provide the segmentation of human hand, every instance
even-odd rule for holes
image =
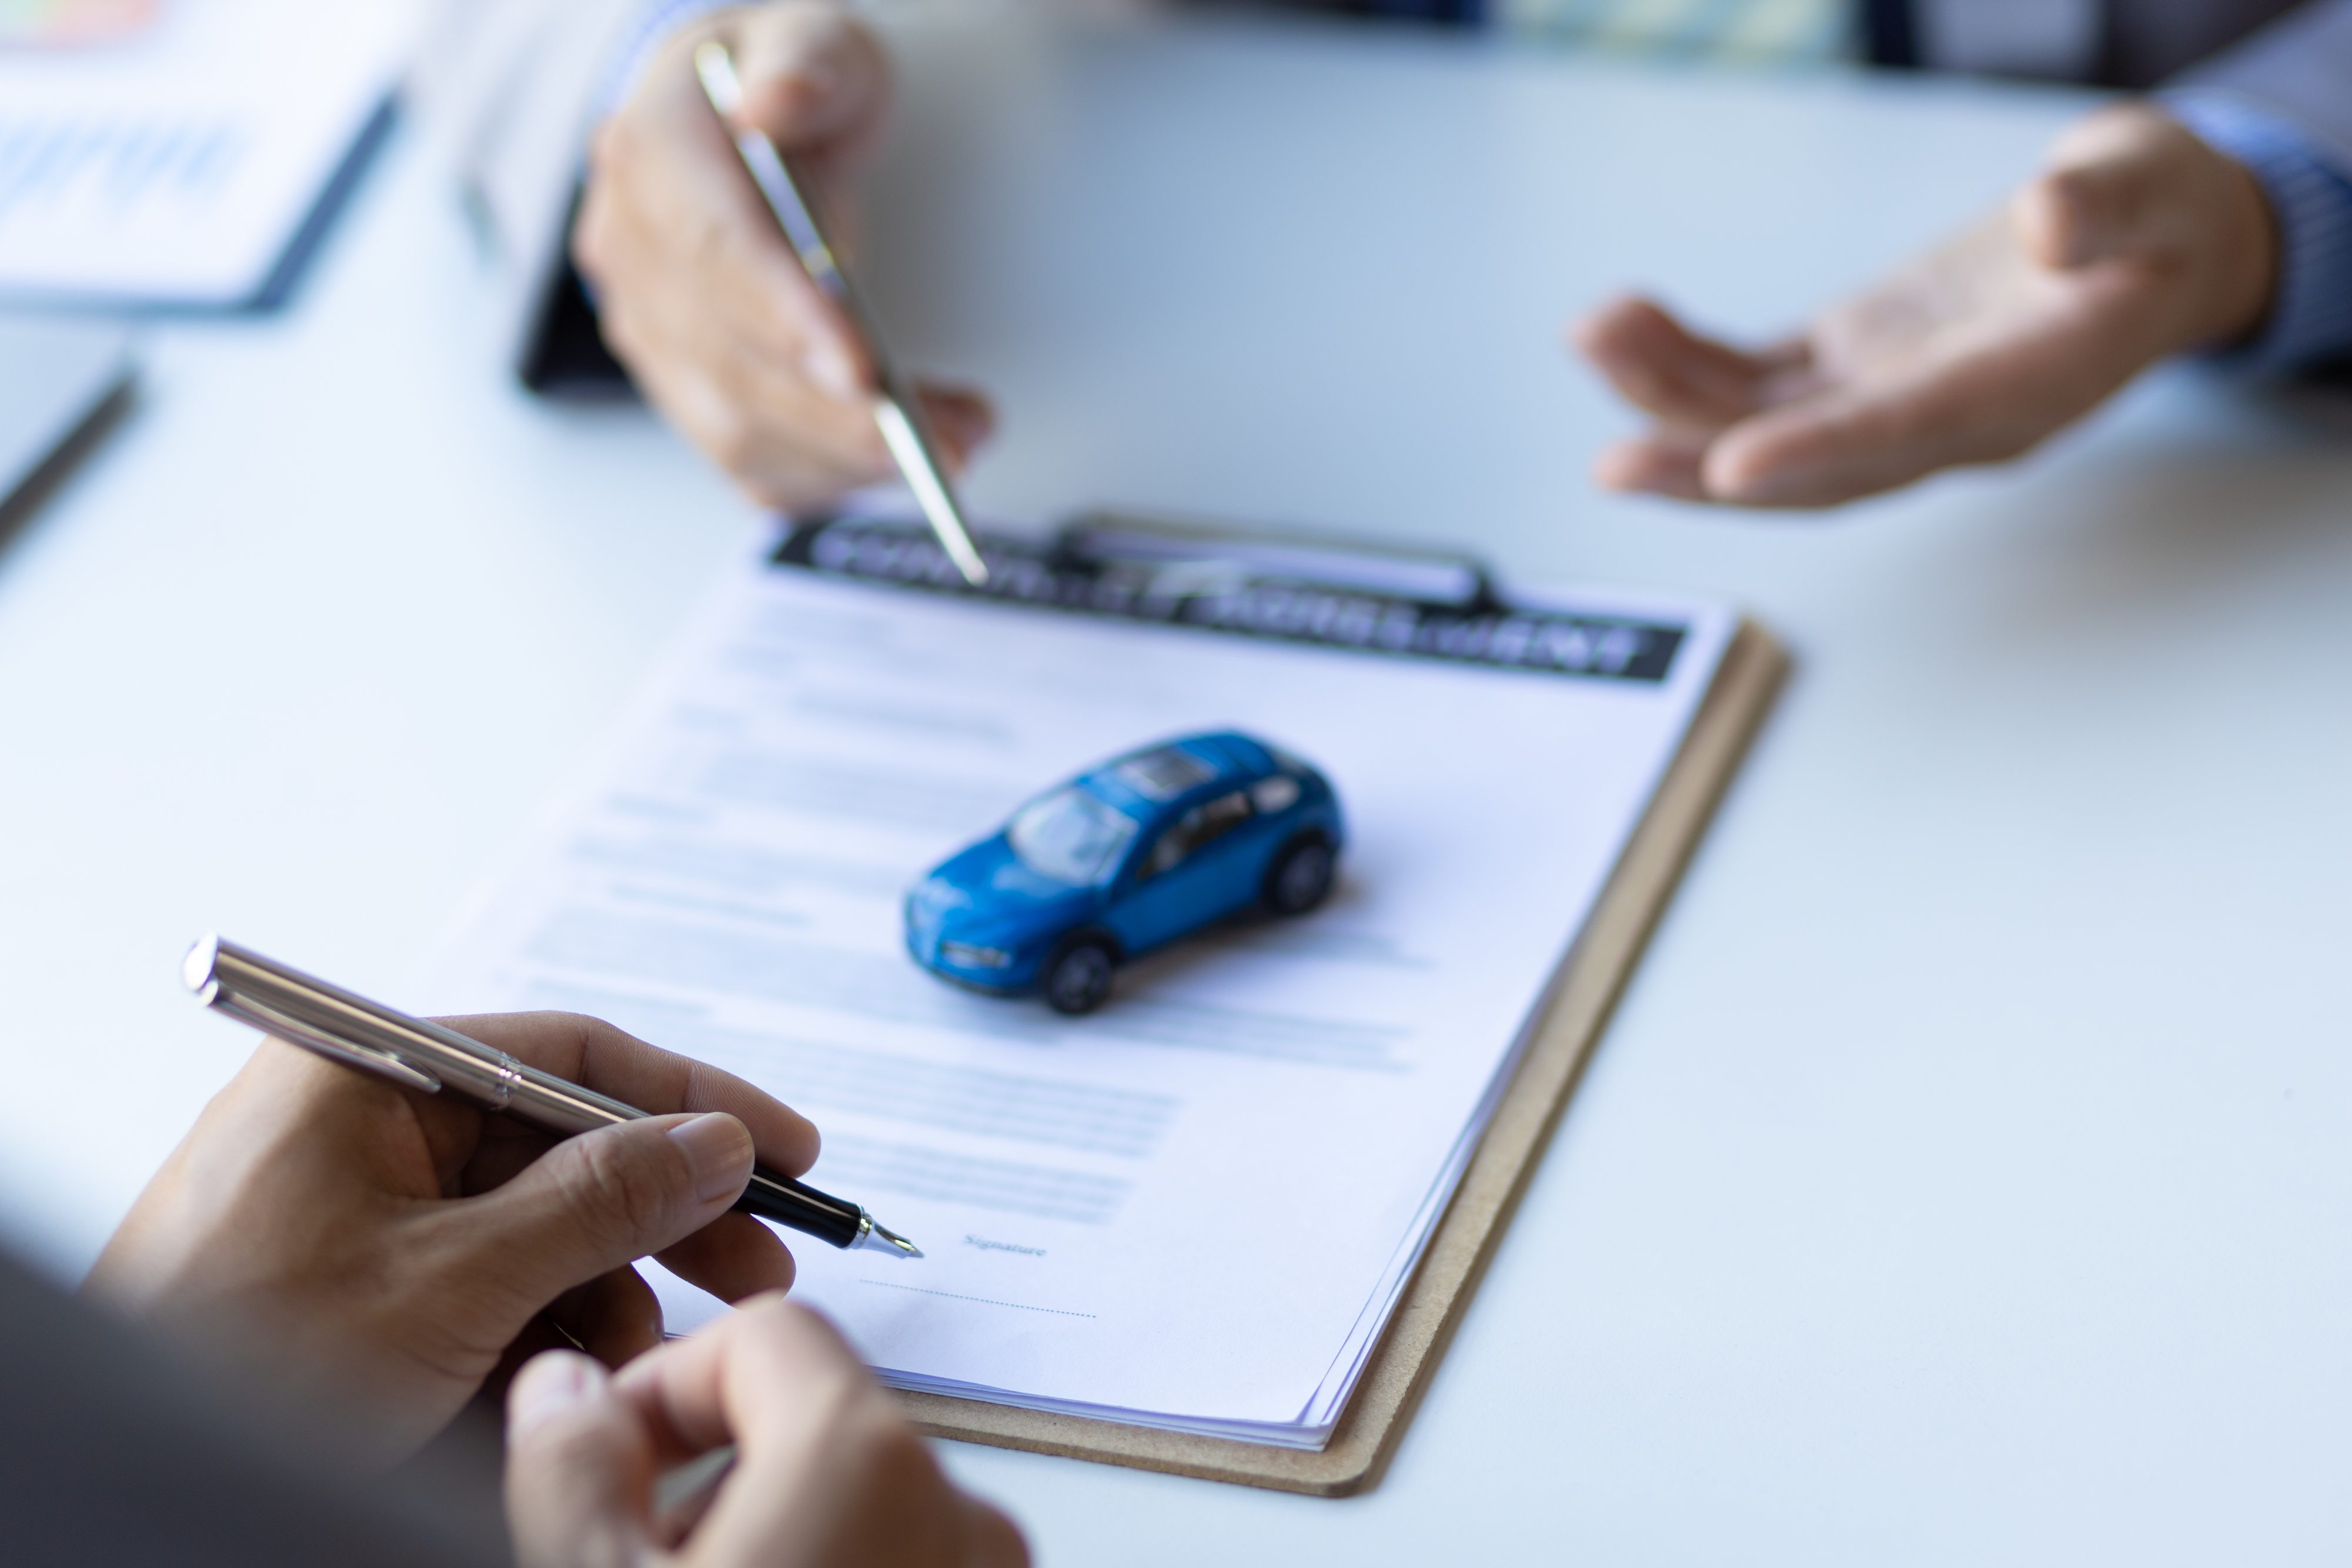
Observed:
[[[635,1362],[611,1379],[588,1357],[553,1351],[525,1365],[509,1393],[508,1515],[521,1568],[564,1568],[585,1563],[816,1568],[1024,1568],[1029,1558],[1017,1529],[998,1511],[959,1491],[834,1330],[814,1313],[769,1297],[690,1338]],[[653,1488],[658,1475],[730,1442],[737,1447],[732,1469],[715,1493],[677,1518],[656,1518]]]
[[[363,1399],[380,1417],[370,1436],[385,1461],[422,1445],[506,1364],[567,1340],[615,1364],[661,1342],[659,1305],[629,1263],[647,1254],[726,1300],[790,1287],[793,1260],[772,1232],[748,1216],[729,1213],[755,1160],[796,1176],[815,1162],[816,1129],[793,1112],[733,1076],[644,1044],[609,1025],[572,1014],[537,1013],[443,1020],[516,1059],[660,1114],[561,1141],[445,1097],[421,1096],[270,1039],[208,1108],[138,1200],[98,1261],[85,1288],[158,1326],[226,1345],[301,1383]]]
[[[660,49],[635,94],[596,131],[572,246],[577,266],[596,289],[603,335],[653,404],[760,504],[787,510],[823,504],[894,471],[872,415],[876,370],[843,311],[810,280],[742,166],[729,132],[706,101],[691,60],[695,47],[714,37],[730,44],[745,92],[740,120],[766,133],[820,184],[840,215],[846,180],[878,133],[890,97],[888,62],[877,38],[828,0],[782,0],[726,10],[682,28]],[[992,428],[991,407],[978,392],[928,384],[917,389],[923,414],[950,464],[960,466]]]
[[[2249,335],[2267,315],[2278,264],[2273,216],[2255,178],[2152,106],[2131,104],[2100,110],[2071,128],[2055,143],[2048,169],[1998,214],[1853,298],[1833,305],[1794,339],[1752,353],[1693,334],[1658,306],[1636,297],[1614,302],[1573,327],[1572,341],[1654,424],[1601,455],[1595,476],[1607,487],[1750,507],[1825,507],[1898,486],[1948,466],[2013,458],[2086,413],[2157,360],[2189,348],[2226,344]]]

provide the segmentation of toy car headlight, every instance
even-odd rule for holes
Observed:
[[[921,920],[935,920],[950,910],[970,905],[970,894],[941,878],[928,877],[912,890],[908,899],[910,913]]]
[[[999,968],[1009,966],[1013,955],[1001,949],[953,941],[945,941],[940,944],[940,955],[944,961],[963,967],[982,968]]]

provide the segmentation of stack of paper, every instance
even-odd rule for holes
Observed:
[[[1200,611],[1221,626],[1161,624],[1115,594],[1095,610],[1019,601],[1055,596],[1002,564],[996,601],[947,590],[947,574],[890,583],[888,550],[816,550],[813,565],[748,564],[713,597],[606,757],[464,925],[417,999],[446,1010],[555,1007],[587,1012],[748,1077],[814,1118],[826,1141],[811,1182],[865,1205],[929,1252],[914,1263],[793,1239],[802,1297],[826,1310],[893,1385],[1301,1448],[1325,1444],[1489,1116],[1548,987],[1681,738],[1731,630],[1718,609],[1580,595],[1546,616],[1486,614],[1376,653],[1395,620],[1375,603],[1286,591]],[[901,897],[928,869],[1076,770],[1163,737],[1224,727],[1255,732],[1320,765],[1341,792],[1352,835],[1331,903],[1299,920],[1243,919],[1129,966],[1103,1009],[1082,1019],[953,989],[919,968],[902,948]],[[664,1277],[672,1328],[709,1317],[713,1302]]]
[[[143,9],[144,21],[100,42],[73,43],[72,7],[50,1],[58,16],[41,41],[0,48],[0,296],[19,299],[209,307],[267,303],[282,290],[330,208],[339,175],[353,168],[385,114],[415,37],[416,0],[178,0]]]

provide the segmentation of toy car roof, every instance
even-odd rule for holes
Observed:
[[[1154,810],[1215,782],[1247,782],[1273,770],[1274,761],[1261,743],[1236,732],[1213,732],[1184,737],[1137,751],[1082,776],[1078,781],[1114,804],[1131,800]]]

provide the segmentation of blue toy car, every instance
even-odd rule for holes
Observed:
[[[1117,964],[1255,904],[1282,916],[1304,914],[1325,901],[1345,837],[1339,800],[1328,779],[1312,766],[1246,734],[1222,732],[1187,737],[1119,758],[1028,802],[1002,831],[940,863],[910,891],[905,904],[906,941],[914,959],[946,980],[996,995],[1039,994],[1066,1015],[1090,1012],[1107,998]]]

